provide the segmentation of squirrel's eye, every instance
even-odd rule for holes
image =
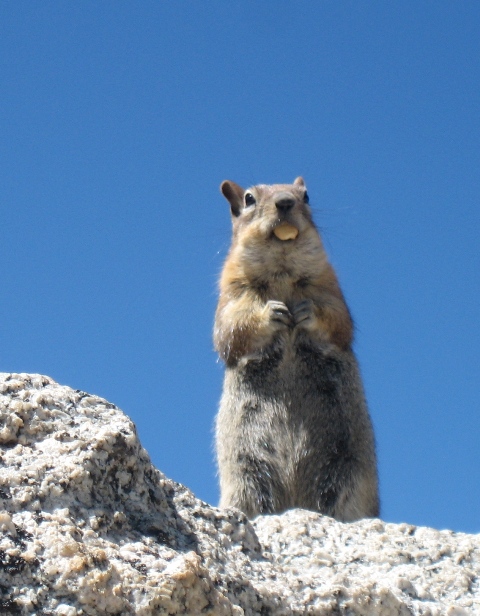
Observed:
[[[256,204],[256,201],[254,197],[251,193],[247,192],[245,195],[245,205],[247,206],[251,206]]]
[[[309,202],[309,196],[307,192],[308,191],[305,191],[304,196],[304,201],[307,205]]]

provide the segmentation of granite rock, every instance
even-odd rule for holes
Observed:
[[[251,522],[237,509],[220,510],[197,499],[187,488],[172,481],[155,469],[138,439],[134,425],[117,407],[101,398],[60,385],[44,375],[0,374],[0,615],[72,616],[113,614],[146,616],[167,614],[262,615],[462,616],[480,614],[480,537],[370,519],[347,524],[307,511],[293,510],[279,516],[262,516]]]

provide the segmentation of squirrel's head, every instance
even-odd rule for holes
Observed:
[[[272,240],[278,242],[289,242],[294,241],[313,226],[307,191],[303,178],[297,177],[292,184],[258,185],[245,190],[233,181],[225,180],[220,187],[221,192],[229,202],[231,211],[234,237],[246,233],[250,239]]]

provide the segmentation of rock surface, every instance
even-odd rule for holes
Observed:
[[[139,442],[133,424],[117,407],[100,398],[59,385],[46,376],[0,373],[0,613],[42,616],[203,614],[393,616],[397,615],[456,616],[480,614],[480,537],[373,520],[344,524],[311,512],[294,510],[280,516],[261,516],[251,523],[236,509],[222,511],[200,501],[184,487],[173,482],[156,470]]]

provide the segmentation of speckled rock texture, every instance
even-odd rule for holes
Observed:
[[[133,424],[117,407],[100,398],[59,385],[46,376],[0,373],[0,614],[73,616],[113,614],[150,616],[167,614],[266,615],[460,616],[480,614],[480,537],[371,520],[343,524],[311,512],[293,510],[281,516],[263,516],[251,523],[237,510],[221,511],[200,501],[184,487],[171,481],[154,468],[139,442]]]

